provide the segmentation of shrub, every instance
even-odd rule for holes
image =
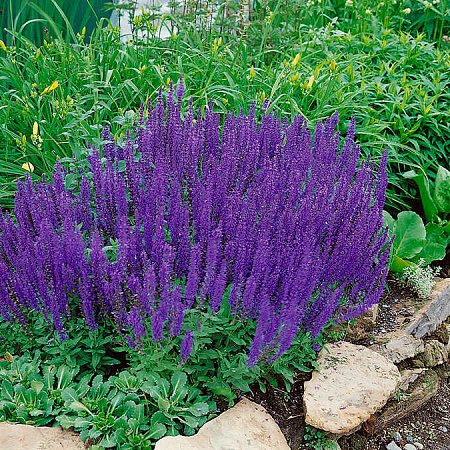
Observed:
[[[27,324],[29,314],[40,311],[63,339],[66,335],[65,323],[70,316],[82,313],[90,329],[106,318],[133,347],[140,344],[141,337],[150,332],[155,342],[182,334],[184,314],[193,308],[215,314],[224,302],[236,320],[258,322],[248,358],[248,365],[275,359],[288,349],[300,329],[315,337],[331,319],[352,319],[378,301],[383,290],[389,254],[388,231],[383,225],[382,211],[385,197],[387,153],[383,155],[378,173],[370,160],[359,162],[359,146],[354,143],[354,122],[341,149],[336,116],[317,126],[313,139],[303,119],[296,116],[290,124],[264,111],[259,120],[253,106],[248,115],[228,113],[221,136],[218,115],[209,110],[203,116],[189,108],[183,119],[180,111],[184,87],[180,82],[175,95],[171,87],[165,105],[161,91],[155,108],[143,111],[121,147],[105,127],[101,150],[90,148],[86,159],[73,159],[67,170],[58,162],[51,182],[46,179],[33,183],[30,177],[18,186],[13,214],[0,215],[0,312],[4,320]],[[180,360],[188,358],[196,330],[185,330]]]

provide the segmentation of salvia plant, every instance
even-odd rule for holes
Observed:
[[[138,346],[146,333],[157,343],[181,335],[180,363],[188,359],[197,329],[183,329],[185,312],[194,309],[214,315],[223,307],[229,308],[235,321],[256,323],[256,332],[248,354],[248,366],[275,360],[288,349],[299,331],[317,336],[329,321],[355,318],[379,300],[387,274],[390,242],[382,213],[387,182],[387,152],[383,154],[377,171],[372,160],[360,161],[360,148],[354,141],[355,125],[352,121],[343,144],[337,131],[338,115],[318,124],[313,137],[302,117],[282,121],[264,105],[260,115],[252,105],[248,114],[228,112],[221,129],[220,116],[208,108],[203,115],[189,107],[182,116],[183,82],[170,88],[165,101],[161,91],[155,107],[142,108],[133,130],[120,143],[104,128],[101,148],[89,148],[87,158],[74,159],[67,168],[58,162],[51,179],[34,182],[29,178],[18,184],[14,212],[0,215],[0,312],[4,321],[19,322],[26,328],[29,314],[41,313],[63,340],[67,335],[68,318],[81,313],[92,330],[106,317],[131,346]]]

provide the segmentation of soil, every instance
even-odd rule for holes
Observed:
[[[390,424],[377,434],[371,433],[375,427],[368,423],[350,439],[340,439],[339,444],[342,450],[385,450],[387,445],[393,441],[394,432],[399,432],[403,440],[397,443],[401,448],[407,443],[418,442],[422,444],[426,450],[450,450],[450,362],[435,369],[440,379],[437,394],[433,397],[416,412],[395,423]],[[308,441],[307,428],[304,420],[303,401],[303,383],[310,378],[310,374],[302,373],[296,380],[288,394],[280,384],[277,388],[267,383],[265,393],[261,392],[256,386],[249,398],[257,403],[261,404],[272,416],[280,427],[290,447],[294,450],[328,448],[319,446],[317,438],[324,435],[315,433],[315,439]],[[412,291],[395,278],[390,277],[387,282],[388,288],[380,300],[376,326],[369,337],[356,343],[369,346],[373,341],[373,336],[398,329],[402,323],[408,323],[415,312],[425,302]],[[450,276],[450,271],[446,264],[446,268],[442,270],[440,276],[445,277]]]

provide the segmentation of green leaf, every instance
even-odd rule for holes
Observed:
[[[167,430],[167,429],[164,424],[158,423],[156,423],[151,426],[146,435],[149,439],[157,440],[161,438],[166,434]]]
[[[71,427],[74,426],[74,423],[76,419],[74,417],[70,417],[66,415],[56,416],[56,421],[62,428],[66,429]]]
[[[402,177],[414,180],[418,186],[424,212],[427,222],[431,222],[438,213],[438,209],[431,195],[429,181],[425,176],[425,174],[417,174],[413,169],[411,171],[404,173]]]
[[[409,261],[402,259],[397,256],[393,256],[392,260],[389,266],[389,270],[400,273],[407,267],[409,267],[415,265],[415,264]]]
[[[67,402],[67,404],[69,404],[73,402],[80,400],[79,399],[77,392],[73,388],[69,387],[70,388],[66,388],[61,392],[61,396],[63,400]]]
[[[44,383],[34,380],[31,381],[31,386],[37,394],[39,394],[44,386]]]
[[[73,401],[69,406],[69,408],[75,411],[85,411],[92,415],[91,411],[84,405],[81,402],[77,401]]]
[[[434,193],[433,194],[433,198],[438,208],[442,212],[450,212],[450,172],[440,165],[436,176]]]
[[[198,402],[189,408],[188,411],[192,413],[195,416],[201,416],[207,414],[209,411],[209,407],[207,403],[203,402]]]
[[[158,400],[158,407],[163,411],[168,411],[170,407],[170,403],[168,399],[161,397],[159,397]]]
[[[444,259],[446,255],[446,246],[436,243],[426,243],[419,254],[418,254],[414,260],[416,263],[420,259],[424,259],[424,265],[429,265],[431,262]]]
[[[88,418],[84,417],[77,417],[74,422],[73,425],[75,428],[88,428],[93,425],[92,424],[90,420]]]
[[[215,380],[207,385],[208,387],[215,395],[222,396],[226,397],[229,401],[232,401],[236,396],[236,394],[232,391],[231,387],[227,383],[223,381]]]
[[[3,380],[2,384],[2,388],[1,392],[2,398],[9,400],[13,402],[14,402],[14,389],[11,383],[7,380]]]
[[[417,255],[421,250],[425,243],[426,232],[425,227],[419,215],[411,211],[404,211],[399,213],[392,232],[396,235],[393,245],[393,255],[403,259],[410,259]]]
[[[433,223],[427,223],[425,227],[426,229],[426,239],[427,243],[437,243],[442,245],[445,246],[447,245],[447,239],[445,235],[445,232],[444,227],[441,226]]]
[[[173,392],[171,396],[171,399],[176,399],[178,402],[180,398],[184,398],[186,396],[187,392],[185,388],[187,381],[187,377],[186,373],[178,371],[173,374],[173,375],[171,379],[171,383],[173,388]]]
[[[74,173],[68,173],[65,178],[65,186],[66,190],[70,190],[76,188],[77,184],[77,175]]]
[[[112,434],[103,438],[100,443],[101,443],[101,446],[105,448],[113,448],[117,446],[117,443],[114,435]]]

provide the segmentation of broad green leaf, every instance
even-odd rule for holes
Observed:
[[[432,197],[430,189],[428,177],[427,179],[424,174],[417,174],[413,169],[411,171],[404,173],[402,177],[414,180],[418,186],[424,212],[427,222],[431,222],[438,212],[438,209]]]
[[[394,272],[398,272],[401,273],[407,267],[414,265],[414,263],[405,260],[400,258],[397,256],[393,256],[392,260],[388,269]]]
[[[418,261],[419,259],[423,259],[425,265],[429,265],[431,262],[444,259],[446,255],[446,247],[438,243],[426,243],[419,254],[415,257],[414,261]]]
[[[184,388],[187,382],[187,377],[186,373],[178,371],[173,374],[173,375],[171,379],[171,383],[173,388],[173,392],[171,398],[171,399],[175,399],[176,397],[177,402],[181,397],[184,392],[184,394],[183,398],[185,396],[187,392]]]
[[[158,407],[163,411],[168,411],[170,407],[170,403],[168,399],[160,397],[158,399]]]
[[[92,415],[91,411],[84,405],[80,402],[79,401],[75,401],[70,404],[69,408],[75,411],[85,411]]]
[[[161,423],[156,423],[151,426],[151,427],[146,434],[146,436],[150,439],[157,440],[161,438],[166,434],[167,428]]]
[[[396,235],[393,245],[393,255],[403,259],[411,259],[419,253],[425,243],[426,232],[425,227],[419,215],[411,211],[404,211],[399,213],[392,232]]]
[[[92,426],[92,424],[90,420],[88,418],[84,417],[77,417],[74,422],[73,425],[75,428],[88,428]]]
[[[79,400],[79,397],[75,389],[74,389],[70,387],[64,389],[61,394],[62,399],[64,400],[69,404],[71,403]]]
[[[209,411],[209,407],[207,403],[203,402],[199,402],[190,407],[188,410],[190,412],[195,416],[200,416],[208,413]]]
[[[66,429],[71,427],[74,426],[75,419],[74,417],[70,417],[66,415],[56,416],[56,422],[60,424],[62,428]]]
[[[112,434],[110,435],[108,435],[101,440],[101,446],[105,448],[117,448],[117,443],[114,435]]]
[[[39,394],[44,386],[44,383],[34,380],[32,381],[31,382],[31,386],[37,394]]]
[[[450,212],[450,172],[440,165],[436,176],[434,193],[433,194],[433,198],[438,208],[442,212]]]
[[[447,237],[445,236],[445,232],[444,227],[441,226],[434,223],[427,223],[425,227],[426,231],[426,239],[427,243],[435,243],[440,244],[446,247],[447,243]]]

